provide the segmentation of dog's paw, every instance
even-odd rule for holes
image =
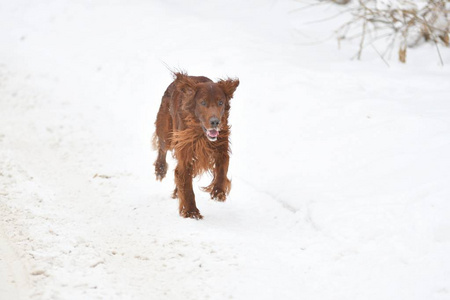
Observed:
[[[175,188],[172,194],[172,199],[177,199],[178,197],[178,188]]]
[[[203,217],[198,210],[196,211],[188,211],[183,209],[183,210],[180,211],[180,216],[184,217],[185,218],[190,218],[198,220],[203,219]]]
[[[156,179],[160,181],[165,177],[167,172],[168,164],[164,162],[162,163],[155,162],[155,171]]]
[[[226,200],[226,193],[221,189],[217,187],[214,187],[210,194],[211,195],[211,199],[214,200],[218,201],[223,202]]]

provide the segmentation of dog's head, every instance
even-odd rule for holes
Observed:
[[[232,79],[220,80],[217,82],[212,82],[203,77],[192,77],[178,73],[176,75],[178,84],[181,92],[185,94],[184,100],[182,105],[184,109],[189,111],[196,117],[206,136],[211,141],[216,141],[220,133],[221,127],[227,125],[228,112],[230,108],[230,100],[239,84],[239,79]]]

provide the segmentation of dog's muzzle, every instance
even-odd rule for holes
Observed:
[[[213,128],[207,129],[203,127],[203,129],[208,139],[208,140],[212,141],[216,141],[219,135],[219,129],[215,128]]]

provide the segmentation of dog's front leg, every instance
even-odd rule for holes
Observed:
[[[231,188],[231,181],[227,177],[228,168],[229,162],[229,156],[226,152],[219,155],[215,158],[215,166],[213,172],[213,176],[214,176],[213,180],[209,186],[204,189],[206,191],[210,193],[212,199],[219,201],[225,201],[226,197],[229,193]]]
[[[196,206],[195,200],[195,196],[193,191],[192,182],[192,164],[184,165],[179,162],[175,170],[175,174],[176,190],[178,195],[179,201],[179,212],[182,217],[189,218],[198,219],[202,219],[203,217]]]

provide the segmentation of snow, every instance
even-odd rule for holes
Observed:
[[[450,154],[449,50],[440,49],[445,64],[442,68],[433,44],[408,51],[408,65],[399,64],[394,56],[387,67],[372,48],[364,49],[362,62],[350,60],[359,45],[343,42],[339,51],[335,41],[327,38],[339,20],[328,23],[310,23],[336,13],[338,8],[327,5],[296,11],[304,4],[294,1],[137,1],[50,1],[17,0],[0,2],[0,299],[407,299],[450,299]],[[234,184],[227,203],[214,202],[198,188],[209,184],[208,174],[195,181],[197,204],[205,218],[201,222],[178,217],[176,201],[169,198],[174,187],[172,171],[163,182],[156,182],[152,164],[157,155],[151,148],[153,125],[162,94],[172,79],[165,65],[212,78],[239,77],[241,83],[233,98],[231,113],[233,151],[229,174]],[[176,162],[168,161],[172,170]]]

